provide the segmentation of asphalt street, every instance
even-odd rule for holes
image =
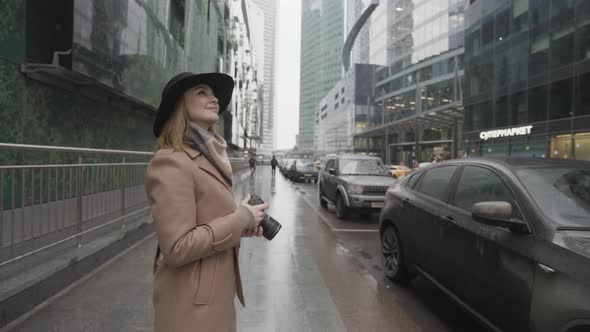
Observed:
[[[271,204],[268,213],[284,226],[272,242],[260,238],[243,239],[240,252],[240,263],[247,305],[244,309],[236,303],[239,331],[440,331],[485,331],[482,327],[443,294],[423,279],[418,278],[408,287],[399,287],[392,283],[383,275],[378,230],[378,213],[365,219],[353,213],[345,222],[337,219],[331,206],[326,211],[319,206],[317,185],[310,183],[293,183],[284,178],[279,172],[273,177],[269,166],[259,166],[253,175],[246,173],[235,183],[235,197],[238,202],[249,193],[256,193]],[[47,302],[11,331],[152,331],[153,310],[151,302],[152,290],[151,268],[156,242],[152,236],[105,265],[55,298]]]

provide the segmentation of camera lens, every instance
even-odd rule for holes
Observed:
[[[266,214],[264,219],[260,224],[260,225],[263,229],[263,236],[269,241],[273,239],[282,227],[282,225],[277,221],[273,218]]]

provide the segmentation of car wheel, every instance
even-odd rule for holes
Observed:
[[[396,283],[407,283],[409,280],[405,264],[402,248],[398,231],[392,226],[387,226],[383,232],[381,240],[382,244],[382,253],[384,260],[384,268],[386,276]]]
[[[319,193],[319,197],[320,205],[321,207],[327,209],[328,207],[328,202],[322,197],[323,195],[321,187],[320,188]]]
[[[341,194],[338,194],[336,200],[336,214],[337,218],[341,219],[345,219],[348,215],[349,213],[349,209],[345,204],[344,199]]]

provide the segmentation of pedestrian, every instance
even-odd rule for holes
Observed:
[[[218,73],[195,74],[181,73],[170,80],[165,86],[152,131],[157,138],[157,150],[147,169],[145,184],[159,246],[154,261],[154,278],[153,301],[155,312],[155,332],[173,331],[177,332],[202,331],[236,331],[235,296],[244,305],[244,298],[238,263],[238,250],[242,237],[262,236],[262,229],[259,225],[269,204],[253,206],[247,204],[249,196],[236,206],[232,189],[232,170],[226,151],[226,141],[215,132],[214,127],[231,99],[234,82],[230,76]]]
[[[275,157],[274,154],[271,160],[272,174],[274,176],[276,172],[276,168],[278,164],[278,162]]]
[[[251,156],[250,161],[249,159],[249,163],[251,172],[252,175],[255,172],[256,168],[256,160],[254,156]]]

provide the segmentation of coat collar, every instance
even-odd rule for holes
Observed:
[[[233,192],[231,186],[225,181],[223,177],[219,172],[207,159],[203,157],[199,163],[198,161],[198,167],[205,171],[207,173],[214,177],[224,185],[228,191]],[[196,160],[198,157],[202,157],[202,153],[187,145],[184,145],[183,148],[185,152],[192,160]]]
[[[202,154],[202,153],[185,144],[186,145],[183,145],[184,152],[193,160],[197,158],[198,156]]]

